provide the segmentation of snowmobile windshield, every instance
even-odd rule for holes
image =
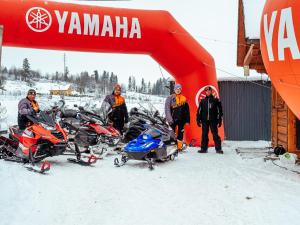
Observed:
[[[112,111],[112,108],[110,104],[108,102],[104,101],[103,102],[100,109],[100,116],[106,123],[108,120],[109,115]]]
[[[148,134],[149,135],[153,137],[151,138],[157,139],[155,138],[160,138],[162,136],[161,132],[157,129],[151,128],[153,129],[150,129],[144,132],[144,134]]]
[[[55,113],[46,111],[42,111],[36,116],[35,117],[36,121],[39,123],[45,124],[49,126],[55,127],[55,119],[54,114]]]

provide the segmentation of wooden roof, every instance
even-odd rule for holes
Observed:
[[[265,67],[263,63],[260,46],[260,40],[258,39],[252,39],[246,38],[244,9],[243,0],[239,0],[238,15],[238,28],[237,49],[237,66],[242,67],[247,66],[251,69],[255,70],[259,73],[266,73],[266,71]]]

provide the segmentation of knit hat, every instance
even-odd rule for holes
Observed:
[[[36,95],[36,91],[33,89],[29,89],[27,93],[27,95],[32,95],[30,94]]]
[[[174,86],[174,90],[181,89],[182,89],[182,88],[181,84],[177,84]]]
[[[211,86],[207,86],[205,89],[205,91],[210,90],[212,90],[212,87]]]
[[[119,84],[115,84],[114,87],[114,89],[121,89],[121,85]]]

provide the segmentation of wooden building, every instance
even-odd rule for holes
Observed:
[[[71,85],[69,85],[63,89],[57,90],[50,90],[50,95],[54,95],[65,96],[72,96],[74,91]]]
[[[260,48],[259,27],[257,29],[246,27],[249,26],[260,26],[260,17],[262,13],[263,5],[255,7],[256,13],[247,12],[247,10],[252,10],[255,8],[251,6],[251,0],[239,0],[238,15],[238,22],[237,65],[244,68],[245,75],[249,75],[249,69],[255,70],[259,73],[267,73],[263,62]],[[272,148],[281,145],[290,152],[296,153],[300,156],[300,123],[299,121],[288,107],[274,87],[272,85],[272,106],[271,121]],[[255,15],[258,17],[246,19],[247,15]],[[258,34],[250,32],[254,30],[258,30]],[[256,24],[247,23],[247,20]]]

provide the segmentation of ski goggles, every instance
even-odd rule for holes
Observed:
[[[27,95],[32,95],[36,96],[36,92],[31,91],[27,93],[29,94]]]

